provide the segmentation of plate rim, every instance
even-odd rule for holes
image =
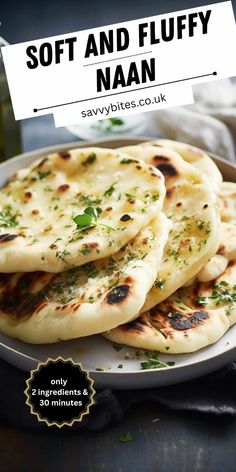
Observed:
[[[200,361],[197,360],[186,365],[176,365],[165,367],[163,367],[160,369],[151,368],[147,370],[140,370],[118,371],[113,371],[107,370],[99,371],[95,369],[90,369],[89,372],[91,373],[95,373],[98,375],[104,374],[109,375],[132,375],[141,374],[149,372],[156,372],[160,370],[162,371],[168,371],[180,369],[185,369],[190,366],[195,365],[201,366],[201,364],[205,364],[208,361],[217,359],[224,355],[234,351],[236,352],[236,345],[232,347],[230,347],[219,353],[213,356],[205,358]],[[16,354],[21,357],[26,358],[31,361],[39,363],[41,360],[24,353],[0,341],[0,348],[2,347],[7,350]],[[186,354],[193,354],[208,348],[208,347],[213,345],[217,343],[222,337],[220,339],[206,347],[199,350]],[[181,354],[173,354],[173,356],[183,355]],[[232,325],[228,331],[233,327]],[[17,339],[18,338],[12,338]]]

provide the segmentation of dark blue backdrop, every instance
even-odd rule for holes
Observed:
[[[221,3],[220,1],[188,0],[89,0],[82,1],[76,0],[1,0],[0,5],[0,19],[1,23],[0,36],[2,36],[11,43],[15,43],[75,31],[138,18],[165,13],[188,8],[205,5],[212,3]],[[236,0],[233,0],[233,2],[236,12]]]

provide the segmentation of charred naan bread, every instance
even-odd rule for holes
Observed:
[[[130,146],[121,149],[135,158],[141,158],[146,162],[156,166],[164,175],[167,192],[164,204],[163,211],[173,224],[164,252],[162,262],[154,285],[148,295],[141,312],[145,312],[168,297],[186,282],[196,275],[206,262],[216,253],[219,243],[219,227],[220,223],[216,203],[216,195],[203,175],[196,169],[185,161],[173,150],[151,146]]]
[[[156,306],[151,310],[143,314],[136,320],[115,329],[103,335],[110,341],[149,350],[155,350],[169,354],[177,354],[194,352],[215,342],[222,337],[229,328],[236,323],[236,261],[230,263],[223,274],[214,281],[207,283],[199,283],[187,288],[182,288],[166,300]]]
[[[120,151],[100,148],[82,148],[48,156],[35,162],[29,167],[18,171],[0,191],[0,271],[5,273],[16,272],[21,268],[23,272],[40,271],[56,273],[115,253],[131,239],[156,216],[160,213],[165,193],[164,180],[162,175],[157,169],[137,159],[133,159]],[[83,215],[79,225],[72,218]]]
[[[163,139],[160,139],[152,141],[143,143],[143,145],[149,145],[151,144],[155,146],[164,147],[172,149],[178,153],[183,159],[191,164],[199,170],[208,180],[212,187],[215,192],[218,192],[223,179],[221,174],[218,168],[214,162],[209,156],[206,152],[196,147],[184,143],[171,140]]]
[[[7,335],[32,343],[51,343],[61,340],[66,340],[86,336],[108,330],[137,317],[147,294],[154,282],[168,235],[169,223],[164,215],[160,214],[150,225],[141,230],[139,234],[116,254],[107,258],[88,263],[77,268],[71,269],[59,274],[40,272],[24,274],[0,274],[0,330]]]

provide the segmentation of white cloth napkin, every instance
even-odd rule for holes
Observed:
[[[231,161],[236,161],[236,83],[228,79],[193,86],[193,91],[195,103],[191,105],[155,111],[150,113],[151,125],[158,133],[167,138],[176,140],[186,142],[214,153]]]

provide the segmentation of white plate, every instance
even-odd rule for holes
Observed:
[[[164,361],[175,361],[175,366],[166,368],[147,370],[142,370],[140,364],[146,358],[143,353],[140,358],[136,357],[137,350],[129,347],[124,347],[117,353],[112,344],[99,335],[47,345],[31,345],[0,334],[0,354],[1,358],[22,369],[28,371],[37,365],[38,361],[52,357],[62,356],[66,358],[71,357],[75,360],[81,362],[86,369],[90,371],[92,377],[95,381],[95,388],[108,387],[122,389],[141,388],[168,385],[188,380],[206,374],[222,367],[231,361],[236,360],[236,324],[218,342],[195,353],[182,355],[161,355],[160,359]],[[104,141],[93,143],[75,142],[63,145],[50,147],[24,154],[0,165],[0,187],[11,174],[47,153],[70,148],[97,144],[104,147],[115,147],[138,143],[151,138],[141,138],[131,139],[126,138],[118,140]],[[236,182],[236,167],[215,156],[215,160],[226,179]],[[107,370],[101,371],[95,369],[105,368]],[[122,364],[122,368],[117,367]]]

